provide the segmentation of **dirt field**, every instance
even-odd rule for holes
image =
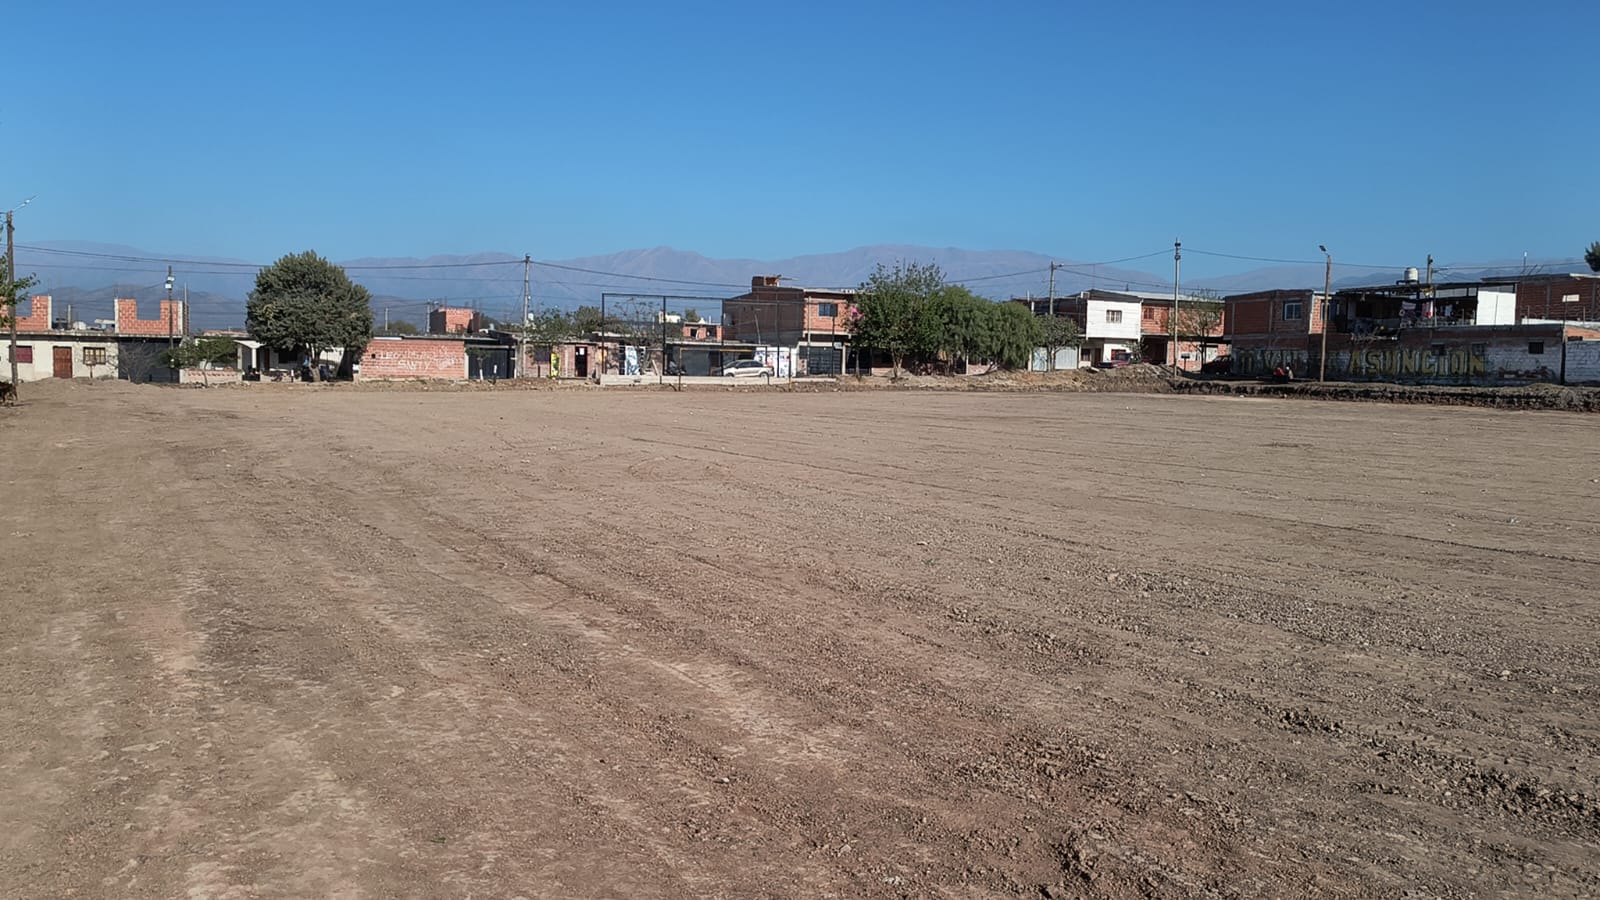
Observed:
[[[432,393],[307,386],[200,390],[60,383],[28,387],[25,407],[1,410],[0,590],[0,897],[80,897],[1575,896],[1600,894],[1600,420],[1575,414],[1225,398],[1093,394],[472,392]]]

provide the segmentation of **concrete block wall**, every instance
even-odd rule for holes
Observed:
[[[361,356],[357,378],[361,380],[445,379],[458,380],[468,378],[468,363],[464,342],[459,340],[376,338],[367,347]]]
[[[185,328],[184,304],[180,301],[160,301],[158,318],[146,320],[138,318],[138,301],[134,299],[120,299],[115,299],[115,328],[118,334],[145,336],[183,335]]]
[[[1566,356],[1566,380],[1568,384],[1600,384],[1600,341],[1590,340],[1570,341],[1565,344]]]

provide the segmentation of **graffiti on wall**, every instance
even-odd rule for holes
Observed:
[[[1357,348],[1329,353],[1327,361],[1327,375],[1356,380],[1404,380],[1470,382],[1506,379],[1533,380],[1553,377],[1553,373],[1541,366],[1535,371],[1492,370],[1483,344],[1473,344],[1468,346],[1438,346],[1423,348]],[[1266,376],[1280,366],[1292,369],[1298,377],[1313,374],[1318,361],[1317,356],[1303,349],[1258,349],[1235,348],[1232,369],[1236,375]]]

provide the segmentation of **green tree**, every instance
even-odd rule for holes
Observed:
[[[386,335],[397,336],[412,336],[420,334],[420,329],[414,323],[401,319],[392,319],[381,332]]]
[[[286,255],[259,272],[247,303],[247,328],[252,337],[271,348],[285,353],[303,351],[315,362],[325,349],[343,347],[347,360],[364,349],[373,335],[373,316],[367,289],[350,281],[343,269],[309,250],[303,253]],[[318,366],[312,364],[313,377],[321,379]]]
[[[197,368],[201,370],[203,383],[208,383],[208,377],[203,372],[212,367],[234,365],[238,358],[238,347],[233,339],[225,336],[206,336],[186,340],[176,348],[162,353],[162,362],[170,368]]]
[[[1584,257],[1585,261],[1592,271],[1600,273],[1600,241],[1592,242],[1587,250]]]
[[[1045,349],[1048,359],[1047,368],[1053,372],[1056,368],[1056,359],[1062,349],[1081,347],[1083,338],[1082,333],[1075,320],[1069,317],[1051,315],[1040,318],[1040,346]]]
[[[164,353],[164,362],[171,367],[189,368],[207,366],[225,366],[235,364],[238,358],[237,345],[233,339],[225,336],[204,336],[186,340],[175,349]]]
[[[582,305],[575,310],[571,317],[572,329],[579,334],[591,334],[606,331],[607,324],[599,308],[591,305]]]
[[[927,356],[936,353],[943,334],[942,310],[935,301],[944,287],[943,275],[937,265],[900,262],[891,269],[879,264],[869,278],[859,286],[851,330],[853,339],[862,345],[887,352],[891,358],[894,378],[898,379],[904,362],[909,357]]]
[[[37,283],[36,277],[29,275],[13,280],[12,274],[5,258],[0,255],[0,281],[5,287],[0,297],[0,326],[8,331],[15,326],[16,318],[16,311],[20,302]],[[15,343],[13,339],[8,354],[10,361],[10,398],[13,403],[18,398],[19,379]]]
[[[691,324],[698,323],[702,321],[701,317],[696,308],[690,307],[684,310],[682,317],[684,322]]]
[[[1043,344],[1043,326],[1040,319],[1024,306],[1016,303],[989,303],[980,340],[980,358],[1006,369],[1026,368],[1031,361],[1034,350]]]
[[[1214,338],[1220,337],[1224,314],[1224,305],[1220,296],[1213,292],[1201,290],[1192,295],[1194,299],[1180,303],[1177,319],[1180,340],[1186,339],[1200,344],[1200,363],[1205,363],[1205,353]]]

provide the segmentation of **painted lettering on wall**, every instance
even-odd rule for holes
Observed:
[[[1416,348],[1384,347],[1359,347],[1346,351],[1329,352],[1326,371],[1330,377],[1355,380],[1482,381],[1506,377],[1507,373],[1492,373],[1481,345]],[[1307,350],[1236,349],[1233,355],[1232,373],[1247,376],[1266,376],[1281,366],[1292,369],[1297,377],[1315,377],[1318,358]]]

